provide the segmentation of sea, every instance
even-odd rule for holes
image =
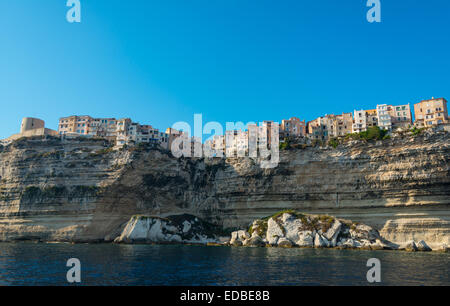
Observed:
[[[101,286],[114,285],[125,286],[138,285],[153,286],[157,285],[184,286],[284,286],[335,285],[430,285],[450,286],[450,254],[433,252],[373,251],[362,250],[259,248],[182,245],[69,244],[70,243],[46,243],[18,242],[16,243],[0,243],[0,285],[24,285],[28,286],[57,285],[70,286],[97,285]],[[80,264],[80,283],[68,283],[67,273],[73,266],[67,266],[67,261],[72,258],[78,259]],[[379,260],[381,278],[379,283],[368,283],[367,272],[373,267],[367,263],[372,257]]]

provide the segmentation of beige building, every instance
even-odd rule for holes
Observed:
[[[351,113],[343,113],[340,115],[327,115],[318,118],[312,121],[308,122],[307,129],[308,137],[312,139],[320,140],[324,141],[334,137],[339,137],[344,136],[352,132],[353,118]]]
[[[325,115],[325,117],[319,117],[316,119],[308,122],[307,125],[307,137],[314,140],[319,140],[323,141],[327,139],[328,139],[329,135],[327,134],[329,133],[328,128],[328,119]]]
[[[54,130],[45,128],[45,123],[42,119],[34,118],[27,117],[22,119],[20,130],[20,133],[11,136],[1,141],[3,144],[7,144],[13,141],[24,137],[43,136],[52,136],[56,137],[59,136],[58,132]]]
[[[167,134],[168,140],[167,149],[170,150],[171,150],[172,144],[175,139],[179,137],[179,136],[183,133],[178,130],[171,128],[167,128],[165,132],[166,136]]]
[[[352,130],[353,118],[351,113],[343,113],[340,115],[329,115],[329,125],[330,123],[329,129],[330,133],[329,134],[330,137],[339,137],[347,135],[345,134],[350,134]]]
[[[394,129],[399,128],[403,128],[408,127],[412,125],[412,116],[410,107],[409,103],[404,105],[399,105],[395,106],[389,105],[388,108],[388,112],[391,119],[392,128]]]
[[[128,118],[119,119],[113,118],[93,118],[89,116],[71,116],[60,118],[59,122],[58,131],[60,135],[68,137],[69,136],[102,137],[116,142],[116,145],[121,146],[132,143],[152,143],[159,144],[164,148],[168,148],[169,142],[169,135],[158,130],[149,125],[141,125]]]
[[[305,120],[301,121],[300,119],[296,117],[292,117],[292,118],[284,120],[282,120],[282,122],[280,126],[280,136],[283,137],[293,137],[306,136],[306,127]]]
[[[377,105],[377,109],[367,110],[355,110],[353,116],[352,133],[358,133],[364,131],[366,131],[368,127],[374,126],[378,126],[382,128],[390,130],[402,127],[409,127],[412,123],[412,117],[410,108],[409,104],[395,106],[385,104],[381,105]]]
[[[60,118],[58,128],[58,132],[62,135],[89,135],[89,125],[93,118],[89,116],[70,116],[66,117]]]
[[[425,127],[437,125],[449,122],[448,114],[447,103],[446,99],[442,98],[435,99],[433,98],[429,100],[424,100],[418,103],[414,104],[415,125],[419,127]]]
[[[378,118],[377,111],[376,109],[372,109],[370,110],[366,110],[367,118],[367,127],[376,126],[378,126]]]

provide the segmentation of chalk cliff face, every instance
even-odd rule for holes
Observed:
[[[248,226],[253,220],[267,216],[284,209],[291,209],[310,214],[327,214],[367,224],[377,229],[384,238],[399,244],[412,240],[424,240],[432,247],[445,243],[450,245],[450,138],[447,133],[400,136],[377,142],[352,142],[336,147],[313,147],[280,151],[280,165],[273,169],[263,169],[251,158],[199,159],[174,158],[166,151],[139,147],[117,151],[109,150],[103,140],[78,140],[38,139],[20,140],[6,147],[0,147],[0,241],[27,239],[74,241],[111,241],[121,233],[131,216],[140,214],[164,217],[171,215],[191,214],[226,228],[240,228]]]

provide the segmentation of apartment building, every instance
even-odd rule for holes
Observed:
[[[324,117],[319,117],[314,120],[308,122],[307,125],[307,135],[310,139],[323,141],[329,138],[328,129],[328,119],[325,115]]]
[[[324,141],[334,137],[339,137],[344,136],[352,132],[353,121],[353,117],[351,113],[343,113],[340,115],[326,115],[318,118],[312,121],[308,122],[307,129],[308,137],[312,139],[320,140]]]
[[[259,137],[259,132],[258,125],[256,124],[249,124],[248,126],[247,124],[248,138],[248,152],[249,157],[256,158],[257,156],[259,141],[258,143]]]
[[[352,133],[358,133],[366,130],[368,125],[368,113],[364,110],[355,110],[354,112],[352,128]]]
[[[300,119],[296,117],[291,117],[293,118],[281,120],[283,121],[282,122],[280,128],[280,135],[282,138],[287,137],[293,137],[306,136],[306,127],[305,120],[301,121]]]
[[[373,109],[369,110],[355,110],[354,112],[352,128],[352,133],[358,133],[364,131],[366,131],[368,127],[374,126],[378,126],[378,118],[377,111],[376,109]]]
[[[410,108],[409,104],[395,106],[385,104],[381,105],[377,105],[377,108],[372,110],[355,110],[353,117],[352,133],[360,133],[358,132],[366,131],[368,127],[375,126],[389,130],[404,127],[409,127],[412,123],[412,117]]]
[[[212,141],[212,145],[211,147],[212,151],[211,156],[216,157],[222,157],[224,156],[225,148],[226,148],[225,141],[225,136],[223,135],[214,135]]]
[[[396,106],[388,105],[388,112],[391,119],[392,128],[394,129],[399,128],[403,128],[408,127],[412,125],[412,116],[410,107],[409,103],[404,105],[398,105]]]
[[[248,131],[233,130],[231,131],[226,131],[225,136],[225,152],[227,157],[237,157],[235,156],[241,157],[246,156],[248,150],[249,140],[248,135]]]
[[[89,116],[71,116],[60,118],[58,128],[59,135],[70,136],[101,137],[116,142],[116,145],[121,146],[131,143],[159,143],[163,148],[168,148],[169,139],[169,135],[163,133],[149,125],[141,125],[128,118],[121,119],[109,118],[93,118]]]
[[[392,129],[392,122],[391,117],[389,113],[389,106],[386,104],[380,104],[382,105],[377,105],[376,112],[377,110],[377,115],[378,125],[381,129],[390,130]]]
[[[367,127],[376,126],[378,126],[378,118],[377,111],[376,109],[372,109],[370,110],[366,110],[367,120]]]
[[[89,116],[68,116],[70,117],[66,117],[60,118],[58,128],[58,132],[62,135],[68,134],[85,135],[89,135],[89,125],[93,118]]]
[[[340,115],[329,115],[328,127],[329,129],[329,137],[339,137],[344,136],[347,134],[351,133],[352,130],[353,118],[351,113],[344,113]]]
[[[414,104],[415,125],[419,127],[427,127],[441,124],[449,122],[447,103],[446,99],[442,98],[433,99],[433,98],[429,100],[424,100],[418,103]]]

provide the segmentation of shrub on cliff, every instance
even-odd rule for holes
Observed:
[[[410,130],[413,136],[416,136],[422,133],[425,129],[426,128],[418,128],[414,126],[411,130]]]
[[[344,139],[350,140],[348,139],[357,140],[367,140],[365,141],[372,140],[377,140],[390,139],[390,137],[387,130],[382,129],[377,126],[370,126],[366,131],[358,132],[360,133],[355,133],[347,134]]]
[[[336,148],[339,144],[339,140],[337,138],[333,138],[328,141],[328,145],[333,146],[331,147]]]
[[[285,150],[290,149],[291,145],[290,147],[290,140],[287,138],[285,138],[284,141],[279,144],[279,149],[281,150]]]
[[[381,129],[377,126],[373,126],[371,127],[370,127],[365,131],[359,133],[362,139],[369,140],[382,140],[388,132],[387,130]]]

